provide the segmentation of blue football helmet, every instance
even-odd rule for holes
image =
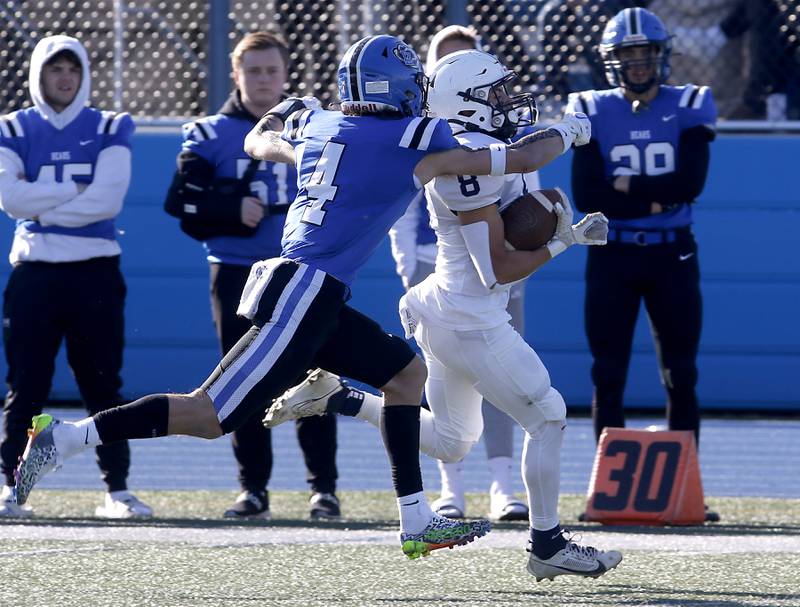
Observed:
[[[404,116],[421,116],[426,107],[425,97],[427,85],[422,65],[415,51],[408,45],[396,37],[387,35],[367,36],[349,47],[338,66],[338,87],[342,110],[346,114],[376,114],[389,113]]]
[[[637,93],[644,93],[656,83],[661,84],[668,79],[670,72],[669,60],[672,49],[671,36],[659,18],[651,12],[642,8],[626,8],[615,15],[607,24],[604,30],[599,47],[604,66],[607,81],[613,86],[619,86]],[[642,83],[631,83],[626,76],[626,72],[634,65],[653,65],[653,77]],[[647,45],[651,50],[651,55],[648,59],[622,61],[618,55],[620,49]]]

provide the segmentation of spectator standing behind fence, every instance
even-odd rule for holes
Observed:
[[[653,13],[659,15],[668,31],[673,35],[673,52],[671,60],[671,77],[674,82],[691,82],[709,85],[714,92],[714,99],[721,117],[725,117],[732,112],[741,99],[744,87],[745,50],[741,39],[728,39],[717,26],[736,5],[739,0],[651,0],[647,7]]]
[[[251,327],[250,321],[236,315],[241,294],[253,263],[279,255],[287,210],[297,194],[297,175],[293,166],[250,159],[243,150],[244,138],[264,112],[281,102],[288,77],[289,50],[282,38],[270,32],[255,32],[247,35],[237,44],[232,55],[232,73],[235,89],[219,113],[184,125],[184,145],[178,157],[178,168],[165,203],[167,212],[180,217],[183,230],[204,243],[209,264],[211,307],[222,353],[226,354]],[[267,487],[273,464],[271,431],[262,425],[263,410],[256,413],[232,433],[232,446],[237,461],[242,492],[224,515],[231,518],[268,518],[270,514]],[[336,519],[341,515],[336,493],[336,420],[333,415],[297,421],[297,434],[308,472],[307,477],[311,487],[310,514],[312,518]]]
[[[767,119],[771,120],[800,119],[800,38],[797,27],[800,10],[796,3],[782,3],[764,0],[738,0],[718,26],[710,27],[706,33],[708,39],[730,40],[748,34],[747,47],[749,56],[745,87],[738,104],[725,116],[731,119]]]
[[[515,496],[512,484],[518,469],[513,462],[514,433],[517,425],[513,419],[484,399],[482,409],[484,422],[483,439],[490,471],[490,518],[497,520],[528,520],[528,506]],[[389,232],[396,267],[406,290],[422,281],[433,272],[437,251],[435,234],[429,223],[426,198],[421,191],[404,215]],[[437,460],[441,478],[442,490],[441,497],[432,503],[432,508],[441,515],[459,519],[465,517],[465,491],[462,475],[462,462],[448,463]],[[460,50],[480,49],[479,37],[474,29],[452,24],[439,31],[431,40],[427,54],[426,73],[431,74],[438,59]],[[524,282],[512,287],[509,304],[512,325],[520,334],[524,333]],[[525,178],[533,189],[538,189],[538,175],[533,173]]]
[[[538,75],[542,84],[541,91],[545,96],[565,99],[569,93],[589,89],[599,89],[606,88],[603,66],[596,53],[599,32],[608,19],[624,8],[635,6],[642,3],[634,0],[599,0],[591,2],[584,0],[548,0],[536,15],[536,37],[535,52]]]
[[[0,207],[18,222],[9,258],[13,268],[3,296],[3,335],[8,371],[0,454],[4,484],[0,506],[0,516],[31,517],[32,509],[17,504],[14,490],[14,469],[26,445],[26,430],[32,416],[40,414],[50,392],[55,359],[62,340],[66,341],[67,358],[87,410],[92,414],[123,403],[120,395],[126,287],[120,268],[120,252],[114,222],[121,209],[131,174],[130,140],[135,127],[129,114],[100,111],[86,106],[90,93],[89,57],[81,43],[74,38],[60,35],[43,38],[35,47],[30,62],[29,86],[33,107],[0,117]],[[129,492],[126,483],[131,458],[127,441],[96,447],[97,460],[107,491],[103,505],[98,507],[95,515],[107,518],[151,517],[152,510]]]
[[[577,208],[584,212],[602,211],[611,221],[606,247],[591,247],[587,254],[585,315],[586,331],[593,359],[592,376],[594,387],[592,410],[596,438],[605,427],[624,427],[623,397],[637,315],[644,299],[658,355],[661,377],[667,393],[667,421],[671,430],[692,430],[699,439],[700,418],[696,393],[697,372],[696,361],[702,322],[702,306],[697,248],[691,229],[692,204],[704,187],[709,161],[709,144],[715,137],[716,108],[708,87],[663,85],[669,76],[671,37],[657,16],[641,7],[622,10],[605,26],[600,49],[612,90],[578,92],[569,96],[567,112],[586,112],[592,124],[592,142],[574,152],[572,170],[573,195]]]

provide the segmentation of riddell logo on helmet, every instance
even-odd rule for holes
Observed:
[[[351,102],[347,104],[347,111],[350,115],[373,114],[378,113],[385,110],[386,108],[385,104],[380,104],[369,102]]]

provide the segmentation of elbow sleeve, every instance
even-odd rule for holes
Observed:
[[[465,243],[472,262],[478,273],[482,284],[489,290],[493,289],[497,284],[497,279],[494,272],[490,248],[489,227],[485,221],[478,222],[461,226],[461,233]]]

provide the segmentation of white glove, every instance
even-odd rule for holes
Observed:
[[[571,226],[571,230],[576,244],[587,245],[604,245],[607,243],[608,229],[608,220],[601,212],[596,212],[587,215],[575,225]]]
[[[574,114],[565,114],[563,120],[548,127],[558,132],[562,138],[565,153],[572,145],[579,146],[587,144],[591,138],[591,123],[588,117],[583,113],[579,112]]]
[[[565,206],[560,203],[555,203],[554,208],[558,219],[555,234],[547,246],[552,258],[561,253],[574,244],[589,245],[603,245],[607,243],[608,225],[608,220],[603,214],[598,212],[587,215],[575,225],[571,225],[574,213],[569,203]]]

